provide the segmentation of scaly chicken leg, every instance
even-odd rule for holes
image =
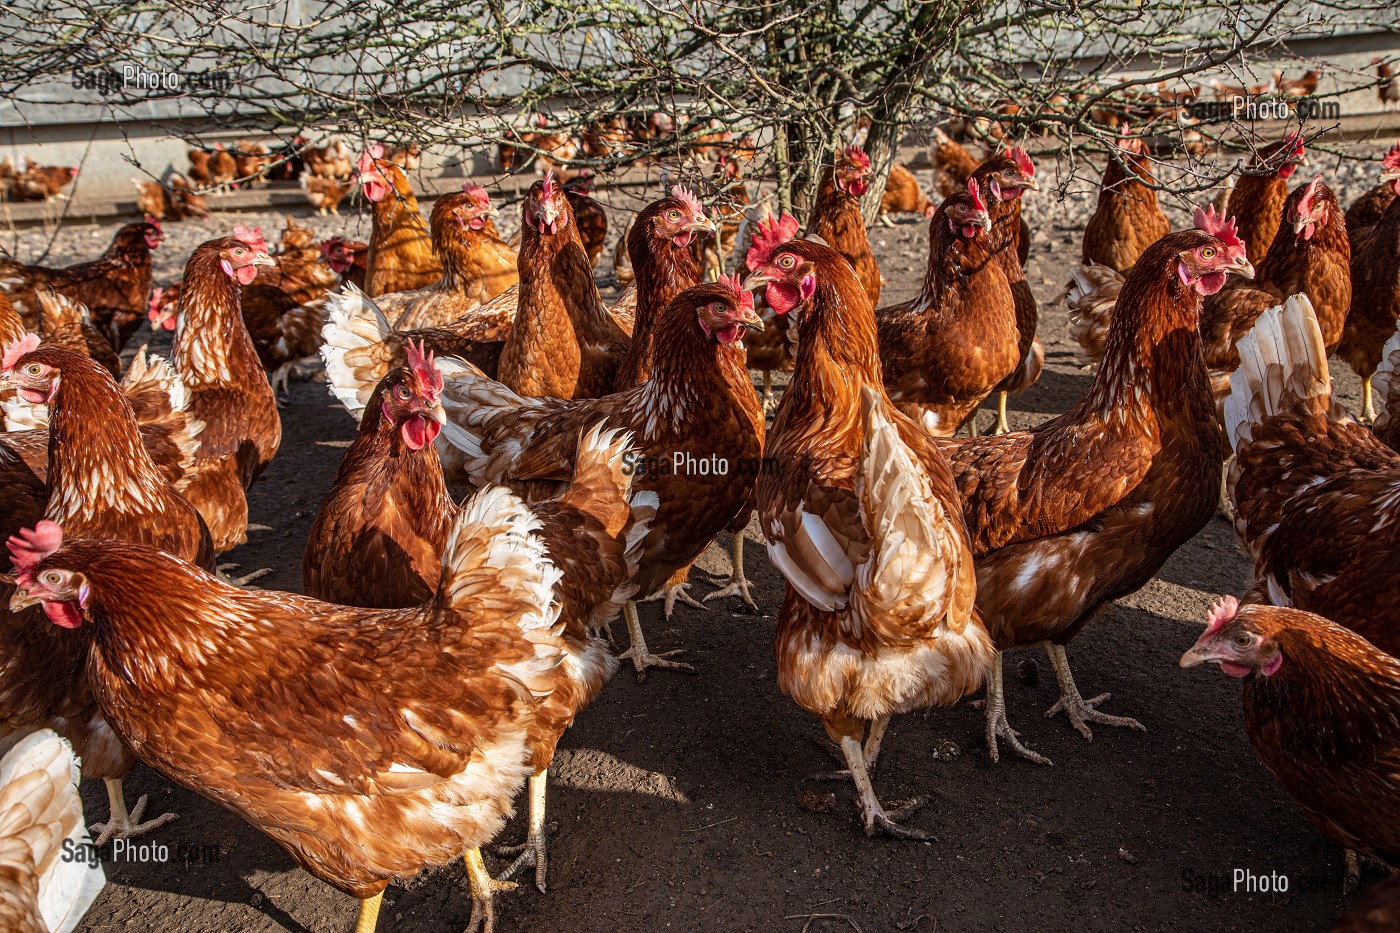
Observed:
[[[921,841],[931,841],[935,838],[928,832],[901,825],[904,820],[928,803],[928,798],[921,796],[893,811],[885,811],[875,794],[866,765],[866,752],[855,738],[843,735],[841,747],[860,798],[861,813],[867,835],[872,837],[881,831],[893,837]],[[876,733],[872,724],[871,734]],[[878,741],[875,750],[878,755]]]
[[[1046,712],[1047,718],[1054,716],[1057,712],[1064,711],[1077,731],[1087,740],[1092,740],[1092,733],[1086,722],[1095,722],[1110,726],[1125,727],[1141,731],[1147,731],[1141,723],[1131,718],[1110,715],[1099,711],[1094,707],[1112,697],[1110,693],[1105,693],[1088,700],[1082,698],[1074,682],[1064,646],[1047,642],[1046,648],[1061,691],[1060,699]]]
[[[146,794],[140,797],[134,809],[129,814],[125,803],[122,778],[107,778],[104,782],[108,793],[110,810],[109,820],[105,823],[95,823],[89,829],[100,834],[93,844],[99,848],[113,838],[127,839],[143,835],[178,818],[178,814],[169,812],[144,823],[138,822],[148,802]]]
[[[1008,391],[1002,391],[998,393],[998,412],[996,425],[991,433],[997,435],[1009,433],[1010,429],[1007,415]]]
[[[891,719],[888,715],[870,722],[862,748],[865,767],[868,773],[876,769],[883,738]],[[844,781],[852,778],[852,773],[848,768],[837,771],[816,773],[808,780],[819,781]],[[844,754],[839,755],[834,752],[824,743],[819,744],[839,761],[844,761]]]
[[[519,854],[514,862],[502,873],[501,880],[511,879],[524,868],[534,866],[535,882],[540,893],[546,893],[547,849],[546,804],[547,802],[547,767],[529,778],[529,828],[526,841],[522,845],[503,846],[493,849],[498,854]]]
[[[360,907],[354,933],[372,933],[376,930],[378,917],[382,904],[383,890],[378,893],[360,901]]]
[[[631,647],[619,657],[623,660],[631,659],[636,670],[639,681],[645,680],[647,668],[654,667],[674,670],[694,674],[697,670],[688,663],[664,660],[685,650],[677,649],[656,655],[650,653],[645,642],[638,614],[637,603],[631,599],[625,603],[623,612],[631,641]]]
[[[1374,407],[1373,390],[1370,376],[1362,380],[1363,396],[1363,410],[1361,420],[1367,424],[1373,424],[1376,418],[1376,412]]]
[[[1049,759],[1031,750],[1021,743],[1018,733],[1010,727],[1006,718],[1005,703],[1003,695],[1003,652],[997,652],[985,699],[986,741],[990,757],[995,764],[999,759],[998,738],[1005,740],[1018,755],[1037,764],[1052,765]]]
[[[479,848],[472,848],[463,855],[469,881],[472,900],[472,911],[465,933],[494,933],[494,893],[514,891],[518,886],[515,882],[498,881],[489,875]]]
[[[731,557],[732,565],[731,574],[723,587],[703,597],[703,602],[708,602],[713,599],[729,596],[738,596],[751,608],[755,610],[758,608],[749,591],[749,584],[744,573],[743,561],[744,535],[742,531],[734,532]]]

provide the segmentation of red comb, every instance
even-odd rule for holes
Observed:
[[[795,238],[799,229],[799,224],[796,218],[787,213],[776,219],[771,214],[758,222],[758,230],[752,235],[750,248],[745,258],[746,267],[752,272],[767,262],[774,250]]]
[[[489,205],[489,195],[484,187],[469,181],[463,183],[462,191],[472,200],[480,204]]]
[[[410,339],[407,343],[405,351],[409,367],[415,374],[425,394],[435,397],[444,387],[444,378],[435,363],[433,353],[427,349],[421,340],[417,345]]]
[[[159,219],[150,214],[146,214],[144,218],[144,222],[154,227],[158,234],[163,234]]]
[[[62,529],[58,523],[46,519],[39,521],[33,529],[22,529],[15,535],[8,538],[7,545],[14,566],[21,579],[28,576],[41,562],[60,548],[62,544]]]
[[[375,162],[382,159],[384,152],[382,144],[373,143],[357,158],[356,168],[362,174],[369,173],[375,170]]]
[[[719,283],[733,292],[741,307],[752,310],[754,306],[754,296],[752,292],[743,290],[741,278],[737,275],[730,275],[720,274]]]
[[[542,183],[541,192],[542,199],[546,200],[550,200],[556,195],[557,191],[553,169],[547,170]]]
[[[1034,177],[1035,173],[1035,166],[1025,149],[1021,147],[1012,147],[1009,151],[1010,156],[1016,164],[1020,172],[1027,177]]]
[[[1217,237],[1228,247],[1243,247],[1244,243],[1238,235],[1234,217],[1226,218],[1216,213],[1214,205],[1210,204],[1205,208],[1197,208],[1194,215],[1194,224],[1197,229]]]
[[[12,370],[21,358],[39,347],[42,339],[35,333],[26,333],[7,344],[3,358],[3,369],[7,371]]]
[[[844,151],[844,155],[847,160],[863,169],[869,170],[871,166],[871,160],[867,153],[860,147],[856,145],[850,145]]]
[[[251,247],[264,253],[268,253],[268,247],[260,227],[250,229],[242,226],[235,226],[233,236]]]
[[[1213,635],[1217,633],[1230,621],[1237,617],[1239,606],[1238,601],[1235,597],[1226,595],[1219,602],[1209,610],[1207,619],[1208,623],[1205,635]]]
[[[694,214],[707,217],[704,206],[692,192],[680,185],[674,185],[670,193],[671,197],[680,202],[686,209]]]
[[[967,190],[971,197],[975,208],[984,212],[988,210],[986,205],[980,195],[980,187],[975,178],[968,177]]]
[[[1384,168],[1395,171],[1400,171],[1400,143],[1398,143],[1383,157],[1382,164]]]
[[[1322,177],[1320,174],[1312,179],[1303,191],[1297,206],[1299,214],[1304,216],[1311,215],[1313,208],[1313,203],[1316,197],[1318,189],[1322,182]]]

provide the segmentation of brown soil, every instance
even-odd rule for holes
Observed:
[[[1216,594],[1242,591],[1247,569],[1226,521],[1216,518],[1142,590],[1112,607],[1069,648],[1085,696],[1110,691],[1109,711],[1139,718],[1146,734],[1098,726],[1087,743],[1062,718],[1043,718],[1058,692],[1041,651],[1015,651],[1007,661],[1009,715],[1026,742],[1056,762],[1043,768],[1006,754],[993,766],[983,746],[981,714],[970,705],[895,720],[875,783],[886,801],[930,793],[935,803],[912,821],[938,835],[932,845],[866,838],[858,824],[851,787],[803,780],[832,766],[820,725],[777,690],[771,644],[783,586],[751,526],[747,568],[761,612],[755,616],[729,601],[702,612],[680,606],[669,624],[653,603],[642,610],[653,649],[685,647],[700,676],[655,672],[641,685],[625,667],[563,740],[551,780],[552,855],[547,896],[529,886],[498,898],[500,931],[879,931],[1210,931],[1327,928],[1345,907],[1342,852],[1319,835],[1259,764],[1242,730],[1238,683],[1214,672],[1177,668]],[[352,929],[357,903],[298,869],[282,850],[233,814],[140,768],[128,780],[128,798],[149,793],[152,812],[176,811],[181,818],[149,838],[170,849],[166,863],[108,863],[108,885],[82,929],[139,929],[153,933],[242,933],[282,930],[328,933]],[[253,490],[251,542],[230,556],[244,569],[274,568],[258,585],[296,590],[304,537],[355,426],[319,381],[294,383],[281,452]],[[1037,386],[1013,401],[1013,426],[1027,426],[1065,409],[1086,389],[1091,376],[1076,364],[1056,296],[1077,253],[1080,223],[1038,227],[1028,276],[1041,301],[1047,369]],[[452,864],[388,891],[379,929],[410,933],[463,929],[471,912],[463,869]],[[909,222],[873,235],[888,280],[885,302],[901,301],[917,287],[924,261],[925,226]],[[1234,869],[1287,874],[1289,893],[1265,896],[1231,890]],[[701,595],[728,572],[727,541],[709,551],[693,575]],[[187,247],[233,222],[217,216],[206,225],[168,225],[193,242],[165,256],[165,279]],[[104,819],[108,806],[100,784],[84,784],[89,818]],[[1336,364],[1343,399],[1356,408],[1359,384],[1345,366]],[[219,860],[183,862],[178,852],[213,845]],[[523,835],[523,812],[506,832],[506,842]],[[111,234],[84,235],[85,254]]]

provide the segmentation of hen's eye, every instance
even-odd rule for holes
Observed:
[[[407,400],[411,398],[412,394],[409,388],[405,386],[399,386],[396,391],[396,393],[400,399]]]
[[[780,268],[787,269],[791,269],[795,264],[796,260],[792,255],[783,255],[778,259],[777,264]]]
[[[39,377],[43,372],[43,367],[37,363],[30,363],[25,367],[27,375]]]
[[[680,212],[675,209],[669,210],[667,215],[669,220],[676,221],[680,220]]]
[[[62,574],[57,571],[52,570],[45,572],[42,576],[41,581],[48,585],[56,585],[62,582]]]
[[[1249,635],[1242,633],[1235,635],[1232,640],[1237,647],[1244,648],[1248,647],[1251,643],[1251,639]]]
[[[1215,248],[1207,246],[1203,248],[1200,252],[1201,257],[1208,260],[1214,258],[1217,252]]]
[[[232,253],[236,256],[240,256],[244,254],[245,250],[241,247],[235,247]]]

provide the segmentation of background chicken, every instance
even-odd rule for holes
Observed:
[[[1305,148],[1301,134],[1294,133],[1274,145],[1257,148],[1248,167],[1241,171],[1229,196],[1224,215],[1233,217],[1247,246],[1250,260],[1257,264],[1263,261],[1280,226],[1284,204],[1288,197],[1288,182],[1299,165],[1306,164]]]
[[[152,219],[144,222],[126,224],[118,230],[108,248],[98,259],[62,268],[25,265],[7,257],[0,257],[0,287],[33,328],[39,312],[37,293],[40,289],[49,288],[82,304],[88,309],[93,323],[107,336],[115,350],[120,351],[145,317],[152,283],[151,252],[162,240],[160,224]]]
[[[1049,713],[1064,711],[1074,728],[1090,739],[1089,722],[1142,729],[1135,720],[1105,714],[1096,708],[1108,695],[1083,700],[1072,676],[1064,646],[1110,601],[1135,591],[1153,577],[1174,551],[1201,530],[1214,512],[1225,451],[1196,326],[1203,296],[1220,287],[1228,273],[1252,273],[1234,229],[1209,212],[1197,211],[1197,229],[1173,233],[1149,247],[1129,273],[1110,325],[1105,355],[1087,395],[1065,413],[1029,431],[992,437],[941,440],[957,482],[977,564],[977,606],[1000,651],[1045,641],[1062,695]],[[1021,756],[1043,764],[1048,760],[1024,746],[1006,720],[999,654],[986,705],[988,746],[995,761],[1000,738]]]
[[[715,285],[696,286],[679,294],[658,317],[651,375],[636,387],[598,399],[527,398],[470,370],[449,376],[442,396],[448,419],[443,437],[464,454],[465,468],[473,484],[505,483],[533,500],[557,494],[571,476],[582,431],[599,423],[633,432],[639,452],[630,462],[635,490],[656,494],[661,505],[640,548],[635,582],[639,598],[657,593],[677,571],[690,565],[719,533],[750,507],[754,471],[740,468],[756,461],[762,446],[763,418],[744,365],[742,338],[745,329],[761,325],[734,278]],[[633,645],[628,653],[640,677],[648,667],[688,668],[648,651],[634,603],[628,603],[625,614]],[[675,469],[672,458],[679,451],[698,461],[721,457],[729,467],[725,472]]]
[[[194,191],[187,179],[178,173],[172,173],[164,183],[153,180],[134,179],[138,192],[137,210],[158,220],[180,221],[193,217],[207,218],[209,213],[206,198]]]
[[[366,262],[366,294],[373,297],[388,293],[426,287],[442,277],[442,264],[433,253],[431,238],[409,181],[401,168],[383,157],[383,147],[376,143],[360,156],[357,163],[358,181],[365,196],[372,205],[372,230]]]
[[[1038,309],[1035,297],[1025,277],[1024,268],[1029,247],[1029,230],[1021,216],[1021,200],[1026,190],[1038,190],[1034,164],[1023,149],[1014,146],[1006,154],[994,157],[979,165],[973,174],[990,207],[993,225],[992,249],[1010,285],[1015,305],[1020,363],[1014,372],[998,385],[998,417],[994,431],[1003,432],[1009,430],[1006,412],[1007,394],[1023,392],[1038,380],[1043,363],[1044,351],[1035,335],[1038,325]]]
[[[940,197],[945,198],[965,189],[967,181],[980,163],[964,146],[953,139],[940,128],[934,128],[929,149],[930,161],[933,167],[933,186]]]
[[[1395,75],[1392,65],[1384,61],[1379,57],[1373,57],[1371,61],[1377,66],[1377,96],[1385,110],[1390,111],[1395,109],[1400,103],[1400,79]]]
[[[920,186],[914,174],[904,166],[898,163],[892,164],[881,203],[880,220],[887,225],[892,224],[889,214],[900,213],[913,213],[931,217],[935,207]]]
[[[80,771],[70,744],[51,730],[36,731],[18,741],[0,760],[0,925],[13,933],[67,933],[76,927],[105,884],[102,866],[72,859],[72,853],[91,843],[84,824],[81,798],[77,789]]]
[[[1340,343],[1352,293],[1350,275],[1350,247],[1343,217],[1332,190],[1317,177],[1307,184],[1298,186],[1288,197],[1280,214],[1286,226],[1280,226],[1252,283],[1232,283],[1207,300],[1201,316],[1201,331],[1208,366],[1213,370],[1231,371],[1240,361],[1234,345],[1264,310],[1292,294],[1306,294],[1314,307],[1329,354]]]
[[[281,429],[275,397],[242,318],[239,288],[254,281],[259,268],[274,265],[260,231],[235,228],[235,235],[208,241],[195,250],[185,268],[171,361],[190,394],[189,412],[205,424],[193,473],[179,489],[200,512],[213,536],[216,551],[222,552],[246,540],[248,513],[245,492],[270,461],[280,443]]]
[[[1214,663],[1230,676],[1243,680],[1244,727],[1261,761],[1325,836],[1344,847],[1396,868],[1400,860],[1400,784],[1392,764],[1400,738],[1400,662],[1349,630],[1313,613],[1272,606],[1243,606],[1228,595],[1210,613],[1206,630],[1179,663],[1185,668]]]
[[[41,166],[25,157],[23,168],[9,177],[3,192],[12,200],[21,201],[46,201],[58,198],[66,198],[62,190],[76,179],[80,171],[77,167],[55,166]]]
[[[557,577],[527,507],[501,490],[479,495],[458,520],[444,558],[437,597],[421,607],[396,610],[349,609],[290,594],[244,591],[154,548],[124,542],[63,540],[60,526],[45,521],[10,544],[19,575],[14,608],[42,604],[50,619],[94,631],[88,670],[100,707],[122,739],[154,769],[236,812],[285,848],[306,870],[362,902],[359,930],[372,930],[386,884],[467,854],[475,910],[490,924],[492,883],[476,850],[500,831],[528,769],[527,728],[537,703],[549,694],[551,672],[561,663],[561,630],[551,592]],[[138,675],[139,668],[167,672],[158,679]],[[202,646],[222,646],[212,658]]]
[[[573,211],[577,230],[591,266],[596,266],[599,258],[606,245],[608,226],[606,214],[601,205],[590,196],[594,190],[595,178],[590,171],[585,170],[564,182],[563,189]]]
[[[876,311],[879,353],[887,395],[898,409],[933,434],[950,437],[975,412],[994,387],[1014,371],[1020,360],[1014,298],[1001,266],[992,254],[990,214],[977,182],[969,178],[967,190],[944,200],[929,225],[929,256],[923,289],[910,301]]]
[[[349,180],[318,177],[305,170],[299,177],[298,181],[300,186],[306,193],[307,202],[322,216],[329,214],[339,216],[339,205],[354,186]]]
[[[878,304],[882,281],[878,265],[871,249],[861,210],[860,199],[868,189],[872,170],[869,156],[857,146],[848,146],[837,154],[834,164],[824,170],[806,230],[805,236],[818,236],[852,263],[872,305]]]
[[[1232,376],[1230,394],[1224,404],[1225,424],[1236,459],[1230,469],[1228,490],[1233,506],[1236,532],[1253,565],[1254,579],[1247,600],[1325,613],[1336,623],[1352,629],[1389,654],[1400,653],[1400,609],[1388,595],[1393,590],[1391,554],[1400,549],[1400,516],[1385,504],[1400,477],[1400,457],[1333,400],[1325,348],[1312,307],[1304,294],[1264,312],[1238,345],[1242,363]]]
[[[335,139],[327,145],[302,148],[301,157],[306,170],[314,177],[344,181],[352,179],[355,169],[349,150],[343,140]]]
[[[779,686],[806,710],[821,718],[828,734],[839,745],[858,792],[865,831],[915,839],[931,839],[927,833],[901,824],[927,797],[886,812],[869,780],[892,715],[954,702],[982,685],[995,651],[974,609],[975,583],[971,552],[948,465],[916,422],[899,413],[884,394],[874,314],[859,280],[836,251],[809,241],[778,241],[775,229],[756,236],[745,262],[753,273],[747,284],[765,286],[765,299],[777,314],[797,314],[798,348],[793,380],[779,405],[764,453],[784,468],[760,476],[757,497],[770,559],[788,581],[775,639]]]
[[[1347,212],[1345,223],[1351,254],[1350,266],[1351,300],[1337,353],[1363,380],[1363,417],[1370,422],[1375,416],[1371,378],[1380,362],[1381,349],[1394,333],[1396,322],[1400,317],[1400,206],[1400,147],[1397,143],[1383,160],[1383,184],[1365,196]],[[1366,222],[1372,208],[1368,201],[1387,204],[1374,219]]]

